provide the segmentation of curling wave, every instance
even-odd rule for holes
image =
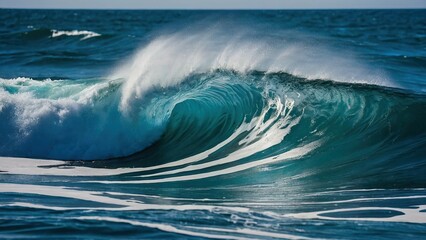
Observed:
[[[339,160],[355,161],[362,156],[391,152],[399,145],[411,140],[422,147],[426,130],[419,121],[425,114],[425,97],[390,88],[395,86],[383,73],[364,66],[357,61],[332,52],[329,48],[320,46],[313,48],[285,37],[279,41],[264,34],[259,38],[254,30],[239,31],[238,35],[225,34],[222,25],[207,30],[191,29],[155,38],[130,60],[107,79],[57,80],[35,80],[27,78],[0,79],[0,118],[2,122],[0,145],[0,155],[5,156],[58,159],[67,160],[132,159],[132,164],[144,167],[152,165],[181,168],[147,176],[172,175],[161,180],[138,180],[134,182],[160,182],[202,178],[234,172],[290,159],[298,159],[315,152],[315,158],[322,158],[331,148]],[[228,166],[202,175],[176,178],[172,176],[219,166]],[[259,159],[255,164],[249,159]]]
[[[106,77],[88,78],[99,75],[96,69],[100,65],[114,62],[132,50],[131,43],[135,38],[104,28],[95,28],[103,35],[95,38],[96,33],[83,31],[53,31],[49,28],[12,32],[15,46],[39,44],[45,48],[5,55],[8,61],[18,61],[20,68],[11,68],[0,82],[0,190],[4,224],[0,228],[13,236],[48,234],[79,231],[85,236],[94,229],[105,229],[105,236],[111,236],[111,230],[128,233],[131,227],[143,237],[176,238],[176,234],[202,238],[235,239],[261,238],[306,239],[312,237],[333,238],[365,233],[367,227],[374,234],[385,227],[390,238],[407,231],[414,236],[423,236],[425,219],[426,145],[426,100],[421,83],[418,91],[389,68],[382,72],[379,64],[362,64],[374,61],[386,61],[386,57],[363,62],[353,53],[328,42],[333,39],[280,30],[219,23],[209,22],[188,28],[168,31],[150,39],[134,56]],[[36,78],[13,78],[18,73]],[[101,47],[106,53],[96,54]],[[27,75],[22,69],[36,73]],[[326,232],[320,225],[330,226]],[[62,29],[77,29],[72,25]]]
[[[301,166],[293,167],[293,173],[305,179],[332,171],[326,166],[333,166],[335,176],[356,170],[347,167],[344,163],[358,165],[363,158],[379,159],[374,164],[394,164],[396,169],[402,165],[416,166],[422,158],[413,157],[407,144],[420,149],[425,145],[426,130],[422,123],[422,116],[426,116],[426,101],[424,97],[382,87],[336,83],[320,80],[313,81],[283,73],[248,72],[244,74],[232,71],[215,71],[210,73],[194,74],[175,87],[153,89],[144,98],[133,102],[139,105],[130,112],[120,112],[121,92],[123,88],[123,80],[46,80],[40,81],[24,78],[1,80],[0,104],[0,117],[4,124],[0,131],[2,136],[8,136],[1,139],[1,155],[6,156],[75,160],[80,159],[105,159],[123,157],[117,160],[117,167],[122,168],[129,164],[138,168],[123,172],[139,172],[143,179],[124,181],[128,183],[157,183],[194,180],[237,172],[290,160],[303,158],[318,168],[309,172]],[[396,156],[410,158],[410,162],[396,161]],[[360,178],[370,170],[366,170],[359,174]],[[329,159],[330,151],[335,158]],[[306,158],[307,153],[315,156]]]
[[[131,238],[168,239],[180,238],[249,239],[339,239],[355,236],[391,238],[423,238],[426,231],[426,124],[426,103],[424,71],[424,37],[418,34],[424,29],[425,15],[421,10],[385,11],[229,11],[225,12],[173,11],[116,11],[42,10],[6,10],[0,10],[1,78],[0,83],[0,233],[7,238],[67,238],[71,232],[75,238],[108,238],[113,235]],[[125,57],[136,52],[129,60]]]

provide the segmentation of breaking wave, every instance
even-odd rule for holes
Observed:
[[[77,30],[68,31],[52,30],[52,34],[51,37],[53,38],[63,36],[84,36],[80,39],[83,40],[91,38],[101,36],[101,34],[94,32],[85,30],[81,31]]]
[[[176,149],[187,148],[188,153],[197,153],[220,143],[230,136],[240,138],[236,152],[246,157],[266,151],[271,153],[282,153],[303,146],[318,146],[353,132],[357,133],[349,138],[353,144],[372,133],[383,134],[376,138],[381,143],[394,135],[396,130],[406,132],[400,128],[416,123],[416,118],[401,118],[401,110],[406,115],[424,114],[424,96],[416,97],[388,88],[396,86],[380,72],[363,66],[353,59],[343,57],[326,48],[305,46],[290,39],[273,40],[267,36],[261,38],[252,31],[244,31],[231,37],[223,32],[222,26],[206,30],[186,30],[156,38],[146,45],[126,64],[105,79],[59,80],[35,80],[27,78],[0,79],[0,117],[3,123],[0,132],[3,137],[0,141],[0,154],[6,156],[48,158],[71,160],[88,160],[124,157],[140,152],[158,141]],[[174,139],[186,136],[184,141]],[[239,131],[241,135],[233,136]]]
[[[421,84],[411,84],[400,80],[401,75],[364,62],[389,61],[386,57],[363,53],[361,58],[328,38],[262,26],[244,20],[243,26],[214,21],[195,25],[184,23],[187,28],[177,28],[151,33],[164,19],[142,26],[145,43],[131,58],[105,76],[92,78],[86,76],[98,76],[134,48],[130,45],[141,33],[139,12],[123,12],[123,18],[102,22],[95,32],[78,30],[68,31],[28,28],[11,31],[5,35],[17,50],[13,53],[4,53],[4,62],[16,62],[0,81],[0,185],[2,217],[1,230],[18,237],[28,233],[50,237],[52,233],[63,237],[70,232],[86,236],[92,232],[108,237],[113,233],[126,234],[137,232],[143,238],[164,238],[189,237],[227,239],[268,238],[299,239],[357,236],[375,236],[379,230],[384,237],[421,236],[424,232],[426,165],[426,98]],[[73,25],[57,29],[89,29],[86,19],[80,28]],[[143,12],[161,19],[171,13]],[[100,11],[86,16],[105,20]],[[364,12],[358,12],[352,21],[361,22]],[[407,57],[420,67],[421,58]],[[386,50],[372,48],[383,54],[393,49],[393,44]],[[119,28],[107,29],[118,21]],[[26,45],[32,46],[24,51],[19,50]],[[397,67],[398,73],[409,69]],[[356,29],[364,35],[366,29]],[[372,39],[377,34],[370,29]],[[68,16],[81,17],[70,12]],[[345,30],[340,27],[332,33]]]

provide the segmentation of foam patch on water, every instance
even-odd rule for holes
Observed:
[[[235,236],[235,234],[249,235],[251,239],[257,239],[254,237],[262,237],[282,239],[301,239],[305,240],[310,238],[294,235],[281,233],[269,232],[247,228],[227,229],[229,228],[198,227],[188,226],[184,228],[178,228],[174,226],[165,224],[145,222],[133,220],[129,220],[112,217],[89,216],[87,217],[78,217],[77,219],[81,220],[104,221],[112,222],[117,223],[124,223],[129,224],[134,226],[138,226],[157,229],[162,231],[186,235],[196,237],[216,239],[224,239],[243,240],[248,239],[247,236]]]
[[[364,207],[342,208],[330,210],[312,212],[302,213],[288,214],[284,216],[302,219],[312,219],[350,221],[363,221],[386,222],[396,222],[417,223],[426,224],[426,205],[420,205],[418,206],[413,206],[410,208],[384,207]],[[399,213],[399,215],[388,217],[349,217],[347,216],[343,217],[339,217],[339,215],[333,216],[326,216],[332,214],[338,214],[356,212],[359,214],[361,211],[366,213],[374,214],[374,211],[383,211]]]
[[[366,199],[350,199],[358,203],[357,207],[349,207],[341,206],[335,209],[306,212],[282,214],[276,212],[266,211],[260,211],[245,207],[251,204],[240,200],[233,204],[225,201],[221,204],[220,200],[214,205],[199,203],[205,201],[205,199],[191,199],[191,204],[177,204],[173,201],[183,201],[186,199],[172,198],[161,196],[142,195],[114,192],[110,192],[94,191],[69,188],[61,186],[51,186],[27,184],[0,183],[0,193],[13,193],[39,195],[45,196],[56,197],[99,203],[100,205],[96,207],[88,207],[84,206],[72,207],[62,206],[59,204],[54,205],[25,202],[15,202],[7,204],[6,206],[13,206],[40,209],[47,209],[59,211],[70,210],[125,211],[167,210],[186,211],[207,211],[212,213],[241,214],[249,214],[254,211],[264,216],[277,220],[283,220],[291,218],[299,219],[312,220],[319,219],[323,220],[346,221],[400,222],[403,223],[418,223],[422,224],[426,223],[426,205],[409,203],[406,207],[396,207],[383,205],[381,206],[361,206]],[[369,201],[376,202],[390,200],[398,201],[402,203],[406,200],[411,200],[416,199],[420,200],[425,199],[425,195],[391,196],[381,197],[371,197]],[[394,216],[383,215],[375,217],[370,216],[364,217],[355,217],[345,216],[339,217],[339,214],[351,214],[351,212],[375,214],[376,212],[399,213]],[[147,200],[152,198],[163,199],[166,204],[145,203],[143,199]],[[325,202],[317,201],[309,204],[317,205],[324,204],[324,207],[337,206],[332,202]],[[262,236],[268,236],[266,232],[250,232],[247,228],[247,232],[242,230],[240,233],[252,234]],[[268,205],[261,202],[251,203],[258,207]],[[358,191],[363,192],[371,191],[366,189]],[[101,206],[105,204],[110,206],[107,207]],[[231,205],[238,205],[238,207],[230,206]],[[335,216],[329,216],[334,214],[338,214]],[[308,204],[303,202],[300,204]]]
[[[116,205],[113,207],[98,207],[94,208],[84,207],[68,207],[52,206],[28,203],[22,203],[18,202],[11,204],[15,206],[24,206],[36,208],[42,208],[46,209],[58,207],[62,209],[93,209],[113,211],[123,211],[160,210],[172,210],[183,211],[194,210],[213,211],[217,209],[221,209],[229,211],[240,212],[248,212],[249,209],[241,207],[226,207],[207,205],[198,205],[194,204],[184,205],[162,204],[151,204],[138,201],[130,201],[126,199],[122,199],[115,197],[106,196],[104,192],[91,191],[67,188],[62,186],[49,186],[25,184],[0,183],[0,193],[12,193],[31,194],[47,196],[68,198],[91,202],[96,202],[102,204]],[[122,193],[115,193],[114,196],[123,195],[127,195]]]

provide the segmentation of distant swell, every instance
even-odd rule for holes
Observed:
[[[80,39],[81,40],[85,40],[91,38],[103,36],[99,33],[93,32],[94,31],[84,30],[61,30],[42,28],[35,28],[31,26],[31,30],[23,32],[22,32],[17,36],[14,37],[22,38],[24,40],[36,40],[52,38],[69,37],[75,37]]]
[[[82,36],[81,40],[84,40],[90,38],[101,36],[100,34],[95,32],[84,30],[83,31],[77,30],[68,31],[52,30],[52,35],[51,35],[53,38],[63,36]]]

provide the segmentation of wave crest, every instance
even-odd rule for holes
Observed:
[[[123,96],[120,104],[122,111],[131,111],[132,101],[141,98],[153,88],[164,88],[177,85],[192,74],[211,72],[218,69],[236,71],[240,73],[246,73],[252,71],[260,71],[269,73],[282,72],[308,79],[323,79],[341,82],[371,84],[387,86],[395,86],[387,78],[383,72],[363,65],[350,52],[335,51],[324,43],[307,35],[288,31],[274,35],[256,27],[250,28],[228,24],[219,24],[212,26],[200,26],[179,30],[169,34],[162,34],[153,40],[139,51],[132,60],[114,73],[113,78],[121,77],[127,79],[123,89]]]
[[[95,32],[84,30],[79,30],[65,31],[55,30],[51,30],[52,34],[51,37],[53,38],[63,36],[84,36],[80,39],[83,40],[95,37],[101,36],[101,34]]]

